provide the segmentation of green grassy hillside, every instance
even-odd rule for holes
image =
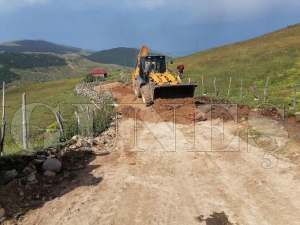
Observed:
[[[23,93],[26,93],[26,107],[28,134],[28,138],[29,142],[28,147],[30,151],[35,150],[39,150],[47,146],[59,143],[60,137],[59,127],[56,121],[55,113],[59,111],[62,116],[62,122],[65,133],[64,137],[69,139],[74,135],[87,135],[98,134],[104,131],[111,120],[112,111],[110,110],[111,106],[111,102],[108,97],[105,101],[105,106],[106,110],[97,110],[88,98],[76,94],[75,89],[76,85],[82,83],[83,77],[72,79],[55,81],[10,88],[5,91],[5,114],[6,128],[4,146],[5,155],[22,152],[23,147],[22,140],[22,99]],[[81,122],[81,128],[77,127],[77,119],[75,115],[75,110],[79,114]]]
[[[184,77],[184,81],[187,82],[189,77],[193,80],[198,82],[199,85],[195,91],[196,96],[200,96],[204,93],[208,96],[212,96],[219,98],[226,98],[235,103],[245,103],[251,105],[256,105],[263,102],[264,96],[264,89],[268,75],[270,74],[267,90],[267,103],[273,104],[277,107],[282,107],[283,103],[291,104],[294,96],[294,85],[298,83],[297,97],[298,95],[298,106],[293,110],[300,110],[300,78],[300,23],[278,31],[261,36],[257,38],[220,47],[201,52],[185,57],[176,59],[173,64],[169,63],[169,68],[176,72],[176,66],[181,62],[185,65]],[[232,78],[231,91],[228,97],[228,89],[230,77]],[[255,86],[258,93],[248,91],[250,86]],[[218,95],[214,96],[214,77],[216,80],[216,86]],[[243,84],[242,99],[241,96],[241,79]],[[255,96],[259,98],[258,102],[253,100]],[[204,90],[202,87],[202,76],[204,83]]]
[[[88,102],[88,99],[75,95],[74,89],[77,84],[82,82],[82,78],[78,78],[74,79],[62,80],[29,85],[7,89],[5,92],[6,128],[6,132],[4,145],[5,155],[17,152],[22,149],[22,116],[21,112],[22,102],[22,97],[23,93],[26,93],[27,113],[30,118],[28,122],[29,126],[29,137],[32,147],[37,147],[44,138],[42,134],[42,129],[46,129],[51,124],[56,121],[54,115],[51,111],[51,109],[60,111],[66,121],[74,117],[73,113],[76,108],[73,104]],[[56,138],[48,136],[47,142],[51,142],[50,138]],[[1,95],[2,97],[2,90]]]
[[[0,66],[4,65],[10,68],[23,69],[25,69],[37,67],[60,66],[66,65],[65,59],[61,57],[59,57],[53,54],[44,54],[38,53],[28,54],[24,53],[8,52],[1,52],[0,55]]]
[[[109,74],[117,70],[124,69],[124,67],[113,64],[102,64],[90,61],[77,54],[71,53],[61,55],[57,55],[52,53],[9,53],[4,52],[0,53],[0,82],[5,81],[8,87],[18,86],[30,84],[70,78],[80,77],[84,76],[96,68],[105,69]],[[1,60],[2,55],[4,60]]]
[[[37,53],[29,54],[25,53],[7,52],[0,52],[0,80],[5,82],[10,83],[16,80],[22,80],[21,76],[16,72],[13,72],[12,69],[17,69],[21,70],[32,69],[38,67],[42,67],[46,68],[53,67],[59,67],[67,65],[66,60],[53,54],[47,54]]]

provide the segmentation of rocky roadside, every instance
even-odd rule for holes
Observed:
[[[10,159],[0,158],[1,167],[0,174],[1,181],[0,186],[0,224],[4,223],[9,220],[17,221],[21,220],[23,214],[27,211],[41,206],[46,202],[64,194],[70,184],[75,184],[80,182],[80,177],[79,175],[98,154],[109,154],[108,150],[113,147],[116,134],[115,124],[113,121],[109,128],[98,137],[90,138],[75,136],[64,146],[50,147],[34,153],[25,153],[20,155],[18,159]]]

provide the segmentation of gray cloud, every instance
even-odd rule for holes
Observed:
[[[51,1],[49,0],[0,0],[0,12],[7,12],[7,13],[16,11],[17,10],[24,7],[33,6],[37,4],[43,4],[48,3]]]
[[[205,49],[255,37],[299,22],[300,18],[298,11],[300,7],[300,0],[251,0],[247,1],[237,0],[189,0],[185,1],[173,0],[81,0],[0,0],[0,29],[7,32],[1,32],[0,43],[20,39],[43,39],[59,43],[98,50],[122,46],[127,47],[140,47],[143,43],[153,49],[184,55]]]
[[[190,21],[194,21],[196,20],[205,22],[230,21],[234,21],[247,19],[255,17],[262,14],[267,11],[273,9],[279,9],[288,7],[292,9],[296,7],[300,8],[300,0],[289,0],[285,1],[281,0],[250,0],[246,1],[236,0],[191,0],[185,1],[163,0],[126,0],[125,5],[129,8],[139,8],[146,11],[154,11],[158,9],[164,8],[169,11],[173,11],[179,17],[181,16],[185,20]]]
[[[92,9],[99,6],[109,6],[109,10],[123,8],[130,12],[138,11],[148,13],[154,13],[158,10],[164,10],[167,14],[174,15],[174,17],[180,18],[186,22],[197,21],[210,22],[243,20],[256,17],[270,10],[277,9],[279,10],[283,8],[300,8],[300,0],[250,0],[246,1],[236,0],[191,0],[185,1],[163,0],[122,0],[124,1],[114,0],[109,1],[101,0],[62,0],[64,1],[56,0],[0,0],[0,6],[1,4],[0,12],[10,12],[21,8],[47,3],[54,5],[62,5],[71,10],[82,11]]]

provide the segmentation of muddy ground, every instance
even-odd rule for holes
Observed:
[[[151,107],[145,107],[133,93],[131,87],[115,83],[105,87],[112,91],[116,105],[116,119],[108,131],[91,141],[81,140],[59,149],[49,149],[40,154],[58,158],[62,161],[63,168],[55,177],[49,178],[44,176],[40,165],[36,165],[36,184],[29,184],[27,177],[21,177],[8,183],[2,183],[0,190],[0,208],[4,209],[6,218],[2,224],[181,224],[300,224],[300,211],[300,167],[299,135],[300,127],[295,118],[286,118],[273,110],[251,109],[246,106],[235,106],[224,100],[215,100],[206,98],[166,99],[157,99]],[[30,162],[37,156],[24,156]],[[24,165],[16,169],[21,170]]]

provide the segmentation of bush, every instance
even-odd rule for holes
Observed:
[[[59,130],[59,125],[57,121],[54,122],[48,126],[47,125],[46,132],[52,133],[57,131],[58,128]]]
[[[110,123],[111,123],[113,114],[111,109],[106,109],[101,111],[100,110],[96,110],[94,114],[93,121],[93,130],[95,135],[99,135],[100,134],[108,128]]]
[[[78,134],[78,127],[76,118],[71,118],[71,120],[65,122],[64,127],[65,125],[65,130],[64,128],[65,134],[65,138],[68,140],[72,138],[74,136]]]
[[[88,112],[81,112],[80,117],[80,127],[78,127],[77,120],[77,118],[75,117],[68,121],[64,121],[65,138],[68,139],[76,135],[84,136],[89,137],[93,135],[98,135],[100,134],[108,128],[110,123],[111,123],[113,115],[113,112],[111,104],[106,104],[103,110],[98,109],[89,112],[89,116],[87,114]]]

